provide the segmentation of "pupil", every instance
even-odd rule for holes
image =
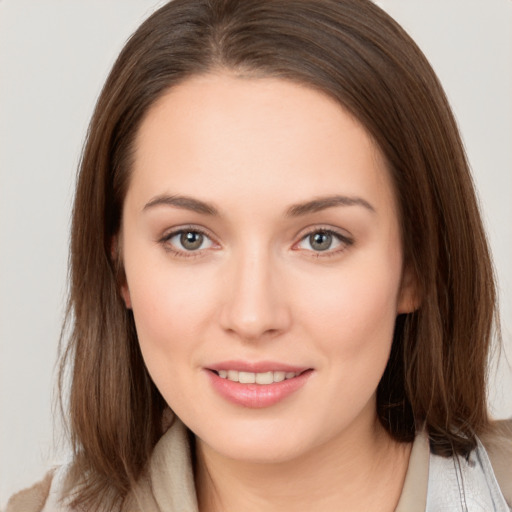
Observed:
[[[310,236],[310,243],[312,248],[318,251],[324,251],[330,248],[332,241],[332,235],[328,233],[323,232],[319,232]]]
[[[180,241],[183,247],[188,250],[193,250],[197,249],[202,245],[203,239],[203,235],[199,233],[195,232],[187,232],[181,234]]]

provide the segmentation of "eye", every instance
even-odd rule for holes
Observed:
[[[320,253],[323,252],[335,253],[352,244],[354,242],[349,238],[331,230],[323,229],[317,229],[303,237],[297,245],[296,248],[316,252]]]
[[[195,229],[184,229],[170,233],[164,237],[163,242],[176,252],[193,252],[211,248],[213,244],[212,240],[204,233]]]

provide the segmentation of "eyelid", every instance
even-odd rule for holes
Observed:
[[[183,226],[177,226],[169,229],[156,241],[161,244],[162,244],[165,250],[177,256],[185,258],[191,258],[203,255],[205,251],[212,249],[216,249],[220,246],[215,239],[208,231],[201,227],[194,225],[185,225]],[[212,246],[204,249],[199,249],[192,251],[188,251],[184,249],[180,249],[170,244],[169,241],[176,236],[188,232],[192,232],[200,234],[206,238],[211,242]]]
[[[215,239],[208,230],[196,225],[185,225],[173,227],[167,230],[157,241],[164,246],[165,250],[174,254],[179,257],[190,258],[197,257],[203,255],[207,250],[220,248],[220,244]],[[353,237],[340,229],[324,225],[309,226],[303,230],[297,235],[298,241],[293,244],[292,249],[313,253],[315,257],[325,257],[332,256],[344,251],[354,243]],[[180,249],[170,245],[169,242],[172,238],[185,232],[195,232],[200,234],[207,238],[212,243],[212,247],[190,251]],[[309,236],[320,232],[330,234],[340,242],[341,248],[327,249],[324,251],[316,251],[296,247]]]
[[[332,256],[342,252],[355,243],[353,237],[339,229],[324,225],[310,226],[304,230],[298,235],[299,239],[293,246],[292,249],[297,250],[303,250],[314,254],[315,258]],[[339,241],[341,246],[334,249],[328,249],[324,251],[317,251],[307,249],[303,249],[296,247],[303,241],[313,234],[321,232],[332,235]]]

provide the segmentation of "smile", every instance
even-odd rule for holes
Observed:
[[[252,384],[267,385],[284,381],[295,377],[300,374],[297,372],[273,371],[269,371],[261,373],[232,370],[219,370],[218,373],[219,377],[234,382],[238,382],[244,384]]]
[[[255,364],[239,363],[226,363],[206,369],[210,384],[215,392],[225,400],[236,405],[255,409],[269,407],[279,403],[298,392],[305,386],[314,370],[310,368],[289,367],[285,365],[266,363]]]

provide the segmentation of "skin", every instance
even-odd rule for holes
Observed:
[[[344,510],[394,510],[401,491],[411,446],[393,442],[376,419],[376,389],[388,360],[396,315],[416,308],[415,287],[403,269],[399,222],[392,184],[383,157],[363,127],[332,99],[307,87],[272,78],[241,78],[220,72],[191,78],[167,92],[149,111],[137,135],[133,172],[125,201],[120,238],[126,278],[122,291],[127,307],[133,309],[141,350],[152,378],[171,408],[197,436],[197,484],[200,510]],[[226,360],[275,361],[313,369],[304,386],[274,406],[254,409],[230,403],[212,388],[206,367]],[[305,208],[290,215],[293,206],[332,196],[342,196],[353,201],[313,210]],[[205,232],[200,248],[189,251],[180,243],[180,229]],[[185,196],[209,204],[217,213],[192,210],[190,201],[172,205],[168,197]],[[319,251],[309,235],[324,230],[335,231],[329,249]]]

